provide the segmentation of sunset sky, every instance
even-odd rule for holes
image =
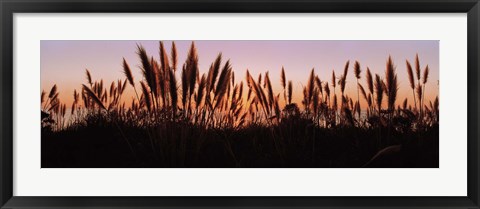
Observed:
[[[426,89],[426,102],[434,99],[439,93],[438,83],[439,77],[439,41],[303,41],[198,41],[194,42],[198,50],[200,75],[207,72],[210,65],[219,53],[223,53],[223,61],[230,59],[237,83],[244,79],[247,68],[255,79],[259,73],[269,72],[275,94],[283,92],[280,83],[280,74],[282,65],[285,69],[287,80],[293,80],[293,101],[301,105],[302,90],[306,83],[310,72],[313,67],[322,81],[326,81],[331,84],[332,69],[339,78],[341,76],[346,61],[350,60],[350,65],[345,92],[356,101],[357,96],[356,81],[353,71],[353,62],[358,59],[362,70],[360,83],[366,88],[365,73],[368,66],[374,75],[376,73],[385,78],[385,63],[390,54],[395,64],[399,82],[399,87],[397,103],[403,102],[405,96],[413,107],[413,99],[407,75],[405,60],[409,60],[413,65],[416,53],[419,54],[422,73],[427,63],[430,68],[430,72]],[[141,79],[140,61],[136,53],[136,44],[140,44],[145,47],[149,55],[158,60],[159,54],[159,41],[91,41],[50,40],[41,42],[41,88],[48,92],[53,85],[57,84],[60,95],[60,101],[70,106],[73,100],[73,89],[81,90],[81,84],[86,84],[85,69],[89,69],[94,80],[103,79],[106,86],[119,79],[125,79],[122,69],[122,57],[126,59],[132,69],[136,83]],[[184,63],[191,41],[174,41],[177,47],[179,67]],[[133,90],[130,85],[126,91],[125,101],[129,104],[133,95]],[[172,41],[163,41],[169,53]],[[361,101],[363,108],[365,103],[361,97]],[[176,78],[180,77],[179,70]],[[341,92],[337,87],[337,93]]]

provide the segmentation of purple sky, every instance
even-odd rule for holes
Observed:
[[[287,79],[293,81],[294,95],[302,96],[302,88],[306,83],[310,70],[315,67],[315,73],[319,75],[322,81],[331,82],[332,69],[339,77],[343,72],[345,61],[350,60],[351,64],[347,80],[346,92],[356,99],[356,82],[353,72],[353,61],[359,60],[362,70],[362,77],[361,84],[365,86],[365,73],[367,65],[372,72],[384,77],[386,59],[391,55],[396,66],[399,80],[399,103],[407,96],[409,103],[413,102],[412,93],[407,78],[405,60],[408,59],[413,65],[416,52],[419,54],[422,70],[428,63],[430,71],[426,97],[427,102],[438,95],[439,65],[439,41],[434,41],[195,41],[199,56],[199,63],[200,73],[206,72],[218,53],[222,52],[224,60],[230,59],[235,73],[236,81],[244,80],[247,68],[256,79],[259,73],[269,71],[275,93],[280,93],[280,72],[283,65],[285,67]],[[74,89],[81,90],[81,84],[86,82],[85,69],[89,69],[95,81],[102,79],[108,86],[111,81],[125,78],[122,71],[122,56],[126,59],[133,71],[136,81],[141,78],[139,58],[136,54],[136,43],[141,44],[145,47],[149,55],[158,59],[159,41],[72,41],[41,41],[41,88],[48,92],[54,83],[58,86],[61,100],[71,104]],[[191,41],[175,41],[177,47],[179,66],[185,61]],[[164,41],[165,46],[170,49],[172,41]],[[294,102],[300,103],[299,97],[294,97]],[[127,88],[127,94],[132,90]]]

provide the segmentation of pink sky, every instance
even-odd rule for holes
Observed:
[[[294,92],[294,102],[301,104],[302,89],[305,85],[311,69],[315,67],[315,72],[322,80],[331,83],[331,74],[334,69],[338,78],[343,72],[343,67],[348,59],[351,63],[347,79],[346,93],[356,100],[356,82],[353,71],[353,61],[358,60],[361,65],[362,71],[360,83],[366,88],[364,77],[367,65],[372,72],[384,77],[385,65],[387,59],[390,54],[396,66],[399,82],[399,88],[397,102],[402,102],[406,96],[413,106],[413,99],[407,76],[405,60],[408,59],[413,65],[416,53],[419,54],[422,71],[428,63],[430,69],[429,80],[426,87],[426,102],[435,98],[438,94],[439,66],[439,41],[431,41],[200,41],[196,40],[195,44],[198,49],[200,74],[207,72],[209,66],[214,60],[218,53],[222,52],[224,60],[230,59],[237,83],[244,79],[247,68],[256,79],[259,73],[269,72],[275,92],[281,94],[280,79],[280,72],[283,65],[285,69],[287,80],[292,80]],[[94,80],[103,79],[108,87],[112,81],[125,78],[122,71],[122,57],[126,59],[133,71],[137,83],[141,77],[140,62],[136,52],[136,43],[141,44],[145,47],[149,55],[158,59],[159,41],[61,41],[41,41],[41,88],[48,92],[53,85],[57,84],[62,102],[66,102],[68,107],[71,103],[74,89],[81,90],[81,84],[86,83],[85,69],[89,69]],[[185,61],[191,41],[175,41],[177,47],[179,66]],[[170,49],[172,41],[164,41],[165,46]],[[126,94],[132,95],[133,90],[127,86]],[[361,99],[362,104],[366,101]]]

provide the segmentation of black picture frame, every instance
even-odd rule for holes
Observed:
[[[480,57],[479,48],[479,19],[480,7],[479,0],[412,0],[408,1],[390,0],[339,0],[335,1],[327,0],[258,0],[254,1],[240,0],[232,0],[228,1],[216,0],[95,0],[84,1],[76,0],[71,1],[63,0],[0,0],[1,20],[1,47],[0,116],[1,120],[0,133],[0,188],[0,202],[1,208],[138,208],[278,208],[370,208],[374,207],[387,208],[480,208],[479,157],[478,128],[479,110],[479,63]],[[304,13],[315,13],[319,12],[338,13],[348,12],[364,13],[468,13],[468,195],[464,197],[310,197],[29,197],[13,196],[13,153],[12,148],[13,140],[13,110],[15,106],[13,102],[13,13],[158,13],[200,13],[204,12],[223,13],[256,13],[260,12],[273,13],[285,12]]]

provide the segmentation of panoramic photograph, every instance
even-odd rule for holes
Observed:
[[[439,42],[435,40],[42,40],[41,44],[41,90],[40,94],[41,168],[439,168]]]

